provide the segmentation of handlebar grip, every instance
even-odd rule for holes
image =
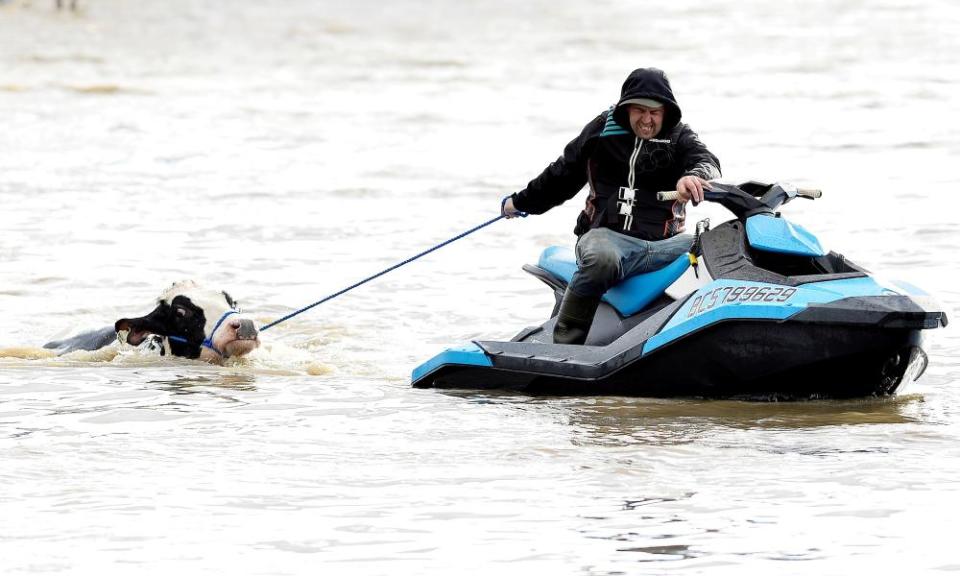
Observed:
[[[797,196],[812,199],[816,199],[822,197],[822,190],[816,189],[797,189]]]
[[[657,193],[657,201],[674,201],[678,199],[678,192],[675,190],[670,190],[668,191],[662,191]]]

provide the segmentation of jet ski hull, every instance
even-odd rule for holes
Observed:
[[[509,389],[534,394],[559,395],[614,395],[656,397],[685,397],[775,399],[846,398],[891,395],[921,375],[926,366],[926,356],[921,347],[920,329],[888,329],[880,331],[864,325],[836,326],[802,322],[738,321],[719,323],[633,360],[615,360],[607,365],[589,360],[590,347],[560,346],[528,345],[529,358],[520,358],[520,349],[509,355],[490,353],[491,366],[447,364],[414,382],[417,387],[480,389]],[[570,348],[567,356],[556,354],[560,348]]]

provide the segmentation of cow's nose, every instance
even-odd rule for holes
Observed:
[[[237,321],[236,332],[239,339],[256,339],[258,335],[258,331],[253,321],[248,319],[242,319]]]

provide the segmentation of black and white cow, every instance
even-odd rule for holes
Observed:
[[[260,345],[259,331],[254,320],[240,312],[235,301],[225,292],[206,289],[191,281],[174,283],[158,298],[156,308],[147,315],[137,318],[123,318],[115,322],[114,326],[78,335],[71,338],[47,343],[43,348],[54,349],[59,355],[78,350],[96,350],[109,345],[118,338],[134,347],[152,341],[161,352],[220,364],[224,359],[247,355]]]

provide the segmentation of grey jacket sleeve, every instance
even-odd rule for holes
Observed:
[[[709,181],[721,177],[720,164],[718,158],[712,153],[707,148],[700,140],[697,134],[687,126],[684,126],[678,140],[678,148],[680,152],[684,175],[694,175]]]

